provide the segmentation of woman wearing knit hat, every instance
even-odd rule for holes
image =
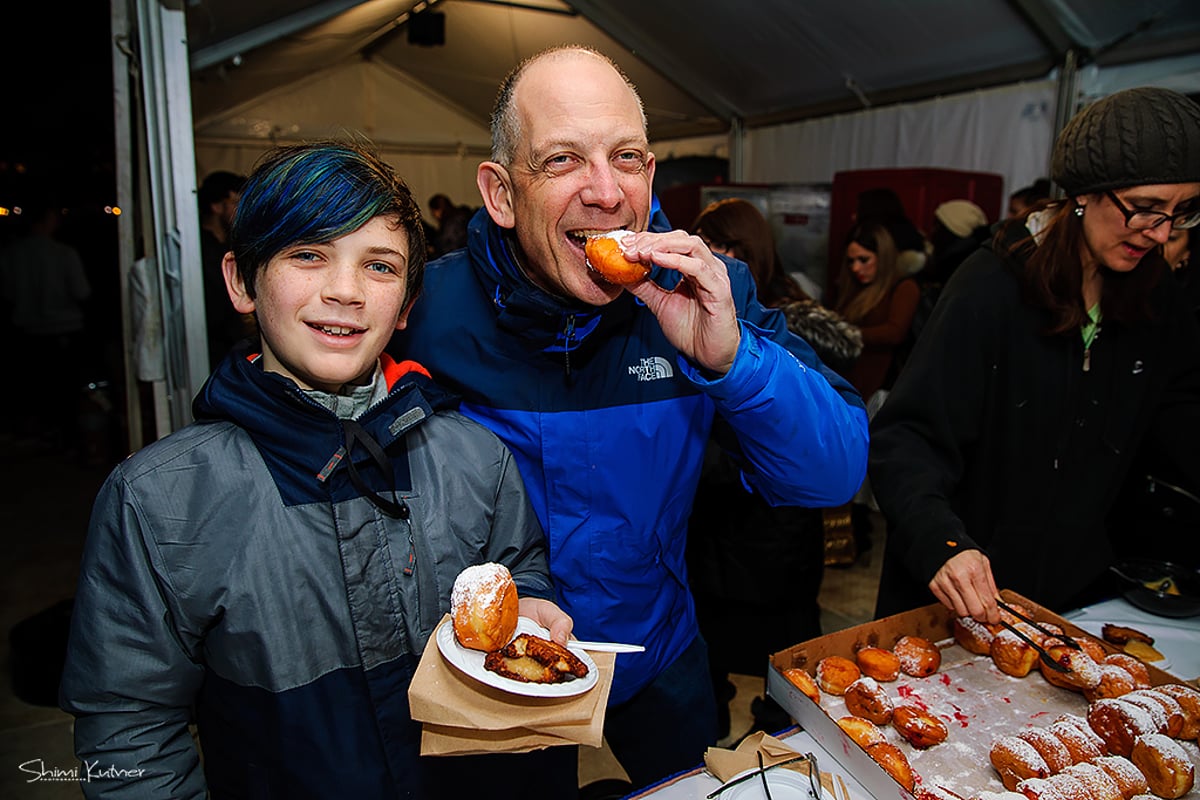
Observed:
[[[1200,486],[1200,326],[1172,282],[1161,249],[1172,229],[1187,229],[1200,222],[1200,107],[1181,94],[1155,87],[1122,91],[1090,105],[1072,119],[1055,142],[1051,173],[1067,198],[1010,223],[955,271],[889,399],[873,421],[869,478],[890,527],[876,614],[889,614],[937,600],[961,615],[995,623],[997,587],[1012,589],[1052,609],[1069,610],[1109,593],[1103,580],[1115,550],[1104,520],[1139,444],[1155,440],[1194,489]],[[1139,532],[1122,530],[1111,535],[1135,538]]]

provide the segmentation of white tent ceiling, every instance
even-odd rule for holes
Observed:
[[[752,127],[1046,76],[1071,48],[1083,63],[1114,64],[1200,51],[1200,4],[1189,0],[645,0],[446,0],[430,3],[407,0],[188,0],[186,7],[194,115],[199,128],[248,101],[324,71],[364,61],[404,76],[485,129],[498,82],[520,59],[554,43],[583,43],[611,55],[639,86],[647,107],[652,139],[660,140],[726,131],[734,119]],[[422,47],[407,40],[413,13],[444,13],[445,44]],[[247,134],[257,136],[290,129],[298,109],[282,108]]]

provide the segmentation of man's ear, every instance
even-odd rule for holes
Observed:
[[[242,314],[252,314],[255,310],[255,302],[245,286],[232,251],[225,253],[222,263],[222,270],[228,294],[235,310]]]
[[[494,222],[500,227],[510,229],[515,226],[515,215],[513,209],[513,202],[511,177],[507,169],[498,162],[482,162],[477,169],[477,184],[485,206]]]
[[[419,293],[409,299],[399,315],[395,326],[395,330],[404,330],[407,326],[408,318],[419,296]]]

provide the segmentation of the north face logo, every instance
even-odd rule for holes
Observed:
[[[638,381],[651,381],[672,378],[674,373],[671,364],[664,358],[659,355],[646,358],[641,358],[639,365],[632,365],[628,367],[629,374],[636,376]]]

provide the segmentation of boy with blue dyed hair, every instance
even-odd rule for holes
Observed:
[[[222,270],[236,310],[257,316],[260,346],[235,350],[216,369],[193,403],[196,422],[134,454],[112,472],[96,500],[84,553],[61,692],[62,707],[76,716],[75,739],[86,797],[435,797],[455,794],[462,776],[419,757],[420,726],[410,718],[406,692],[421,652],[447,609],[454,579],[468,565],[491,561],[506,564],[519,587],[521,610],[565,642],[572,622],[553,602],[544,538],[511,455],[492,433],[457,413],[453,399],[431,382],[423,367],[381,355],[393,331],[403,329],[422,282],[425,250],[420,213],[403,181],[370,150],[357,143],[327,142],[274,150],[255,170],[244,189]],[[203,763],[188,726],[194,721],[203,750]]]

